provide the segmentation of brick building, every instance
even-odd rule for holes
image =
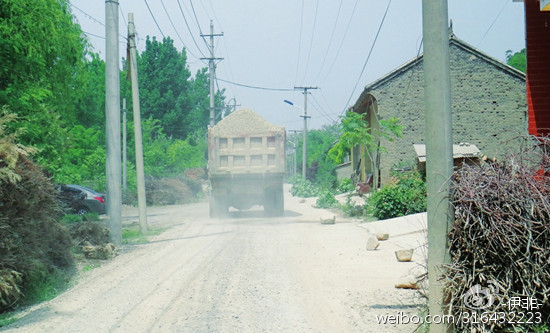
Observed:
[[[527,95],[529,119],[529,133],[536,136],[550,136],[550,96],[547,92],[550,91],[550,61],[547,60],[550,56],[550,29],[549,25],[550,17],[550,1],[525,0],[526,47],[527,51]]]
[[[453,140],[455,144],[467,142],[476,145],[486,156],[499,158],[508,152],[518,150],[520,143],[518,136],[527,134],[527,111],[525,74],[485,54],[456,37],[450,32],[450,64]],[[388,152],[366,154],[361,147],[354,148],[351,155],[351,169],[361,171],[361,179],[365,179],[368,174],[379,175],[382,184],[388,179],[391,169],[404,165],[414,165],[418,159],[412,144],[425,144],[423,56],[420,55],[381,78],[366,86],[364,90],[352,108],[354,112],[365,113],[371,127],[377,128],[379,119],[398,118],[404,127],[402,137],[392,142],[382,139],[380,144]]]

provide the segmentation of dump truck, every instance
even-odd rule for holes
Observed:
[[[285,128],[270,123],[250,109],[244,108],[233,112],[214,126],[208,129],[208,173],[210,184],[209,212],[211,217],[222,217],[228,213],[230,206],[240,210],[245,210],[257,205],[263,206],[265,213],[270,216],[282,216],[284,211],[283,185],[285,170]]]

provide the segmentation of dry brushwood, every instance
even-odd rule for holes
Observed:
[[[19,287],[22,281],[22,274],[15,271],[3,269],[4,270],[0,270],[0,306],[8,308],[14,304],[22,297],[22,293]]]
[[[42,169],[29,159],[28,154],[32,151],[16,143],[16,134],[7,133],[5,124],[15,120],[14,116],[5,113],[0,115],[0,272],[9,272],[9,274],[2,273],[2,290],[0,294],[0,312],[10,308],[21,298],[16,296],[18,287],[24,289],[26,279],[36,271],[70,268],[73,261],[70,253],[71,241],[70,236],[66,229],[56,221],[60,211],[59,203],[56,197],[56,192],[50,180],[43,174]]]
[[[444,280],[451,313],[457,315],[462,312],[477,313],[479,318],[483,312],[500,313],[508,313],[519,310],[509,310],[509,302],[513,297],[538,301],[538,307],[530,311],[542,313],[542,323],[550,324],[550,177],[548,173],[550,166],[548,156],[550,145],[550,140],[541,140],[539,145],[531,153],[512,156],[498,163],[475,167],[465,166],[456,172],[453,185],[452,200],[455,211],[455,221],[449,235],[451,259],[451,263],[445,267]],[[492,286],[493,301],[491,307],[475,309],[465,304],[464,297],[477,284],[481,286]],[[456,332],[513,330],[515,328],[525,328],[525,324],[498,323],[500,321],[490,321],[486,323],[459,325]]]

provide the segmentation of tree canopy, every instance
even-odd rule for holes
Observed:
[[[525,73],[526,71],[527,64],[526,57],[526,49],[524,48],[518,52],[512,53],[514,52],[510,50],[506,51],[506,58],[507,64]]]
[[[7,125],[7,131],[19,132],[18,140],[22,145],[37,148],[33,158],[57,182],[92,182],[98,190],[104,188],[105,176],[105,63],[98,54],[92,53],[90,45],[72,13],[69,0],[40,0],[34,1],[0,0],[0,106],[18,117]],[[145,129],[144,145],[146,170],[156,174],[182,172],[183,168],[204,165],[204,135],[209,119],[209,77],[207,68],[200,68],[193,77],[188,67],[185,49],[178,51],[169,36],[160,41],[153,37],[147,37],[145,51],[138,55],[138,77],[140,88],[140,103]],[[121,97],[127,100],[128,115],[132,113],[131,87],[123,69],[121,76]],[[128,116],[128,151],[129,163],[133,163],[133,152],[132,117]],[[215,98],[216,110],[222,111],[224,104],[223,91],[218,91]],[[183,162],[178,154],[186,157]],[[191,159],[190,154],[200,156]]]

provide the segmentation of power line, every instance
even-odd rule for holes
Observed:
[[[206,57],[197,43],[193,33],[191,30],[186,17],[184,13],[181,5],[180,0],[177,0],[178,5],[181,13],[184,19],[184,21],[189,32],[191,36],[193,41],[200,53],[201,53],[202,57]]]
[[[317,0],[316,5],[315,13],[314,15],[314,19],[311,37],[308,54],[306,64],[306,68],[304,72],[304,75],[303,80],[304,82],[309,68],[310,59],[314,38],[316,26],[317,17],[319,4],[319,0]]]
[[[217,78],[217,80],[234,85],[247,88],[260,90],[275,91],[295,91],[295,89],[279,88],[273,88],[256,86],[248,85],[234,82],[226,80],[219,78]]]
[[[349,30],[357,5],[359,0],[356,0],[350,17],[343,37],[342,38],[334,59],[326,75],[323,79],[322,81],[324,81],[328,76],[331,72],[335,64],[343,45],[345,39]]]
[[[335,121],[323,108],[320,103],[316,100],[315,96],[312,93],[312,100],[316,105],[318,110],[324,118],[330,122],[334,123]]]
[[[299,39],[298,52],[297,63],[295,77],[294,82],[296,82],[298,78],[298,76],[300,61],[301,50],[302,38],[303,19],[304,9],[304,0],[302,0],[301,16],[300,23]]]
[[[165,36],[157,22],[147,2],[147,0],[144,0],[145,3],[150,13],[150,14],[154,21],[164,40]]]
[[[82,13],[88,18],[105,27],[105,24],[102,22],[96,19],[92,16],[87,13],[76,6],[70,2],[69,1],[70,6],[76,9]]]
[[[192,56],[198,59],[199,57],[196,56],[185,44],[178,31],[173,23],[173,22],[166,8],[163,0],[160,0],[162,6],[173,28],[176,33],[176,34],[183,45]]]
[[[332,43],[334,35],[337,25],[341,10],[343,2],[343,0],[341,0],[339,6],[336,17],[331,34],[327,48],[325,52],[321,67],[318,72],[318,74],[315,80],[314,79],[315,83],[318,80],[321,73],[324,68],[325,63],[327,58],[328,52]]]
[[[366,59],[361,72],[349,98],[342,112],[340,113],[342,114],[346,111],[347,107],[353,96],[366,67],[367,64],[369,60],[375,45],[380,32],[386,17],[388,11],[391,4],[392,0],[389,0],[388,5],[386,9],[381,22],[378,29],[374,40],[368,55]]]
[[[492,28],[494,24],[498,19],[502,13],[505,8],[507,7],[508,3],[508,1],[505,1],[503,6],[485,33],[479,42],[477,46],[479,49],[479,46],[483,41],[488,33]]]
[[[194,7],[193,2],[192,0],[189,0],[192,10],[193,15],[201,36],[203,35],[202,29],[201,29],[199,21]],[[203,37],[203,40],[208,49],[210,47],[205,39]]]

